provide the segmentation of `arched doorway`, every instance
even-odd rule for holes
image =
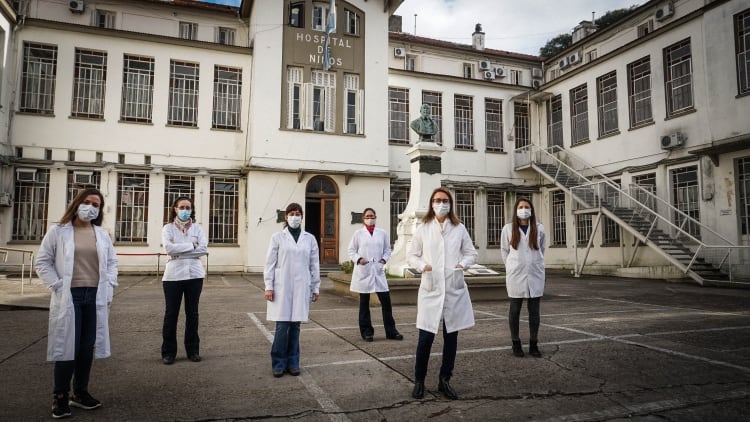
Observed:
[[[305,212],[305,230],[314,235],[318,241],[320,252],[320,259],[322,264],[339,264],[338,249],[338,200],[339,196],[337,187],[334,181],[325,176],[314,176],[307,184],[306,189]]]

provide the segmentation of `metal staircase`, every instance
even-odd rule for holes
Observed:
[[[584,266],[592,244],[593,237],[602,214],[606,216],[640,241],[635,246],[627,266],[631,266],[640,244],[648,246],[701,285],[710,284],[737,284],[750,285],[747,281],[740,281],[748,276],[750,260],[750,246],[737,246],[716,232],[641,186],[631,184],[626,191],[615,182],[574,154],[556,145],[546,150],[534,144],[514,150],[515,170],[531,168],[571,195],[574,203],[574,212],[578,214],[599,214],[596,224],[592,230],[583,262]],[[575,270],[578,274],[578,262]]]

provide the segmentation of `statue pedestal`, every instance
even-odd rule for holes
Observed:
[[[387,268],[387,273],[399,276],[406,276],[405,271],[409,266],[407,260],[407,254],[413,235],[430,206],[429,199],[433,190],[441,186],[441,156],[444,151],[442,147],[432,142],[419,142],[407,151],[406,155],[410,158],[411,183],[408,203],[403,213],[399,215],[399,222],[397,228],[397,238]]]

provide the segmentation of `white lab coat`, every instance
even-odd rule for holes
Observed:
[[[542,223],[537,223],[537,243],[540,249],[535,251],[529,247],[529,237],[530,229],[525,233],[519,228],[521,238],[517,249],[513,249],[510,245],[512,233],[512,222],[504,226],[501,235],[501,252],[506,272],[506,287],[509,298],[534,298],[543,296],[545,281],[544,257],[546,237]]]
[[[35,259],[35,269],[38,276],[51,291],[48,334],[47,361],[74,361],[75,351],[75,314],[71,292],[75,245],[73,224],[67,223],[62,225],[54,224],[45,235]],[[97,325],[95,347],[95,358],[105,358],[111,356],[108,319],[110,304],[112,300],[114,287],[118,285],[117,259],[111,239],[107,231],[98,226],[93,226],[96,238],[96,246],[99,263],[99,281],[96,299],[96,312]]]
[[[445,320],[446,329],[448,333],[472,327],[475,323],[469,292],[464,279],[463,269],[455,268],[458,263],[465,269],[475,263],[477,253],[464,224],[454,225],[446,218],[443,233],[441,233],[439,222],[434,219],[427,223],[423,223],[417,230],[412,240],[408,257],[409,264],[421,270],[428,264],[432,266],[432,271],[422,273],[420,287],[418,293],[417,318],[417,328],[436,334],[440,325],[441,318]]]
[[[354,264],[350,286],[351,291],[359,293],[388,292],[389,289],[384,270],[384,264],[378,262],[381,260],[388,261],[390,257],[391,251],[388,234],[382,229],[376,227],[371,235],[365,226],[355,232],[350,242],[348,250],[349,256]],[[364,265],[358,265],[359,258],[364,258],[366,262]]]
[[[267,301],[267,321],[307,321],[309,317],[309,308],[313,293],[319,293],[320,286],[319,251],[316,238],[311,234],[302,230],[296,243],[286,227],[282,232],[274,233],[269,244],[264,271],[265,290],[272,290],[274,294],[273,301]]]
[[[171,257],[166,266],[162,279],[162,281],[178,281],[196,279],[205,277],[205,269],[199,257],[205,255],[208,250],[207,248],[208,240],[200,225],[193,222],[185,235],[174,223],[165,224],[162,230],[162,243],[165,249],[166,254]]]

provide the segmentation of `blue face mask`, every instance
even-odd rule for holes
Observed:
[[[191,216],[192,210],[178,210],[177,215],[177,216],[179,220],[184,222],[189,220]]]

